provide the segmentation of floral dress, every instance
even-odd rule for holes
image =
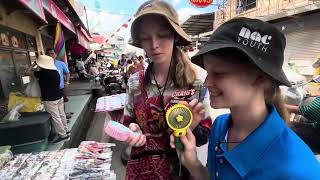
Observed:
[[[184,168],[182,170],[182,176],[178,178],[179,166],[179,161],[175,149],[170,148],[170,129],[167,125],[165,119],[165,114],[163,106],[170,107],[170,103],[173,98],[172,95],[179,90],[186,90],[191,87],[180,89],[175,88],[173,83],[167,85],[163,97],[163,101],[160,97],[155,81],[151,81],[147,86],[145,83],[145,71],[141,71],[132,75],[129,80],[128,85],[129,86],[127,94],[128,94],[126,106],[124,110],[124,125],[129,126],[130,123],[137,123],[146,137],[146,142],[144,146],[140,147],[132,147],[131,154],[126,167],[126,180],[151,180],[186,179],[190,173]],[[209,94],[206,93],[203,103],[205,106],[206,116],[193,131],[197,142],[197,146],[200,146],[206,143],[209,135],[212,122],[209,113],[210,104],[209,99]],[[196,74],[198,79],[194,82],[194,86],[202,85],[206,76],[206,71],[197,66]]]

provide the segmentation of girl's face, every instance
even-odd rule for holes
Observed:
[[[143,18],[139,28],[140,32],[139,33],[139,39],[141,43],[142,48],[145,50],[147,55],[153,62],[158,63],[167,63],[171,61],[174,43],[174,34],[165,19],[159,16],[154,15],[150,15]]]
[[[256,69],[251,68],[247,65],[243,65],[235,60],[231,60],[231,63],[228,59],[218,56],[208,54],[203,57],[204,62],[204,66],[208,73],[205,85],[208,89],[210,93],[210,99],[212,108],[229,108],[238,107],[247,103],[250,102],[250,99],[257,95],[257,88],[254,84],[257,77]],[[232,63],[234,61],[237,63]]]

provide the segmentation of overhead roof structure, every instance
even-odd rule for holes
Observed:
[[[85,25],[83,23],[78,14],[75,10],[71,4],[68,0],[55,0],[54,2],[56,3],[59,8],[61,8],[68,17],[76,26],[80,26],[85,30],[89,37],[90,36],[91,36],[89,31]]]
[[[193,15],[190,17],[181,25],[183,29],[187,34],[191,36],[198,35],[202,33],[208,32],[213,30],[214,13],[204,13],[206,14]]]

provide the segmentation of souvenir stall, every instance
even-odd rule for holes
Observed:
[[[45,151],[37,153],[21,154],[13,156],[6,151],[5,157],[0,154],[0,162],[8,161],[1,166],[0,167],[0,180],[32,179],[37,180],[50,179],[54,180],[77,179],[91,179],[112,180],[116,180],[116,175],[111,169],[112,153],[111,147],[115,144],[107,143],[100,143],[93,141],[82,141],[78,148],[67,149],[55,151]]]

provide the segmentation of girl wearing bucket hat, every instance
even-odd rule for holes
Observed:
[[[211,107],[216,108],[229,108],[231,113],[217,117],[212,126],[209,141],[207,169],[197,159],[195,147],[195,140],[192,132],[188,131],[186,136],[181,138],[186,150],[183,153],[184,165],[196,179],[320,179],[320,165],[310,149],[286,124],[287,120],[287,113],[282,98],[279,85],[291,86],[282,70],[283,58],[285,46],[285,37],[277,28],[270,24],[257,19],[237,18],[229,21],[220,26],[211,36],[209,40],[193,59],[195,63],[203,64],[208,73],[206,84],[210,92]],[[171,146],[175,146],[171,137]]]
[[[140,135],[129,139],[127,143],[133,147],[127,164],[126,173],[126,179],[157,179],[161,180],[168,179],[176,179],[179,171],[178,160],[176,153],[170,146],[169,141],[170,129],[167,125],[165,119],[165,110],[174,103],[185,100],[184,97],[178,97],[173,95],[182,92],[190,92],[195,89],[195,93],[187,95],[190,101],[185,103],[192,110],[194,118],[191,128],[195,134],[198,146],[202,145],[206,143],[210,131],[211,121],[208,110],[209,104],[209,94],[205,91],[200,95],[205,98],[201,103],[191,97],[198,98],[202,85],[207,74],[205,70],[194,64],[183,53],[177,46],[189,45],[190,41],[189,37],[178,24],[178,14],[170,5],[163,1],[155,0],[151,0],[146,2],[139,8],[131,28],[132,44],[145,50],[146,54],[152,62],[144,72],[143,70],[131,75],[128,84],[128,100],[124,112],[124,124],[134,131],[142,133]],[[185,179],[188,173],[185,168],[180,178]]]

